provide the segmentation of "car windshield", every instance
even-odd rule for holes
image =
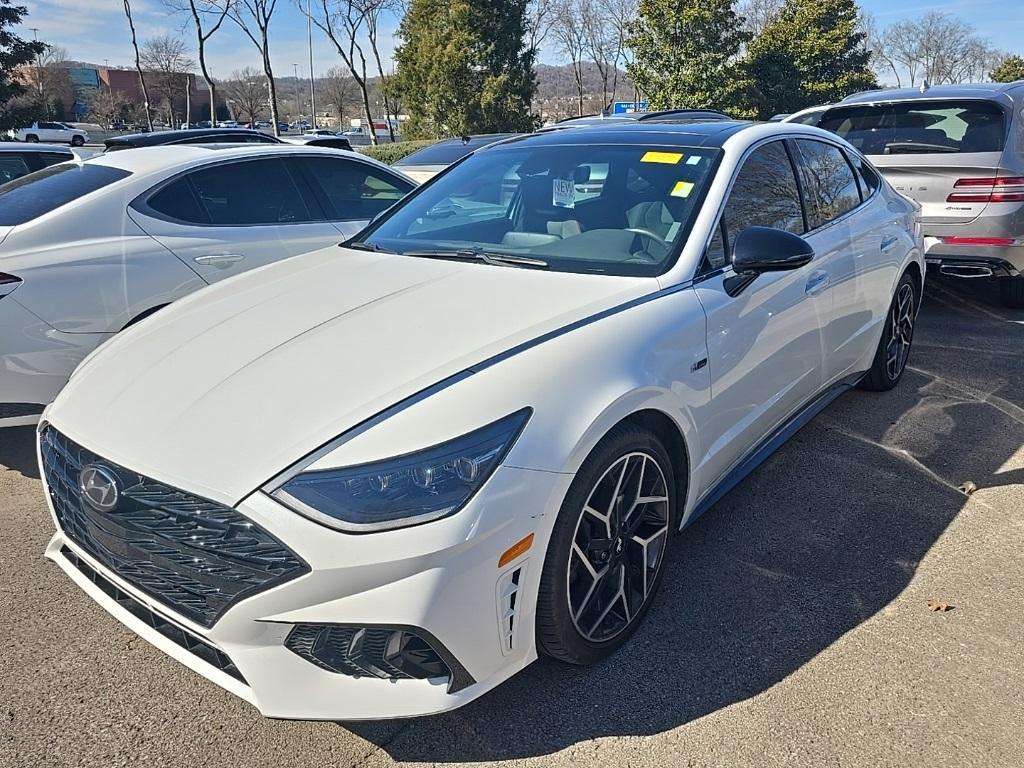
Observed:
[[[1003,151],[1006,133],[1006,118],[1002,109],[995,103],[982,100],[922,100],[890,104],[854,105],[829,109],[821,119],[820,127],[840,135],[867,155],[904,154],[990,153]]]
[[[12,226],[25,223],[56,209],[78,198],[129,176],[129,171],[105,166],[70,163],[65,163],[52,166],[0,185],[0,226]]]
[[[368,232],[361,247],[413,255],[443,257],[504,256],[522,266],[542,266],[558,271],[602,273],[616,275],[656,275],[662,273],[689,234],[695,210],[710,179],[718,149],[671,146],[576,144],[531,144],[527,142],[486,150],[467,159],[412,196]]]

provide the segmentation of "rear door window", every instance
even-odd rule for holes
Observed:
[[[826,112],[819,126],[843,137],[864,154],[928,154],[1001,152],[1004,147],[1006,132],[1006,116],[998,103],[982,100],[922,100],[890,104],[837,107]]]
[[[71,163],[55,165],[0,185],[0,226],[12,226],[25,223],[54,210],[72,201],[130,176],[128,171],[107,166]]]
[[[858,185],[852,170],[843,153],[838,147],[824,142],[800,139],[794,142],[798,152],[809,226],[812,230],[822,226],[841,216],[859,205],[861,201]]]
[[[244,226],[301,223],[323,218],[311,214],[297,186],[283,160],[267,158],[242,162],[221,164],[193,172],[188,175],[200,204],[206,212],[213,226]]]

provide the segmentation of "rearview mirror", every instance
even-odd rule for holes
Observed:
[[[783,230],[766,227],[754,226],[743,230],[736,238],[732,264],[735,274],[725,280],[725,289],[730,296],[736,296],[741,292],[762,273],[793,270],[805,266],[814,258],[813,248],[804,238]]]

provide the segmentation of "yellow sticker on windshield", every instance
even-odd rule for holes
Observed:
[[[656,151],[647,151],[641,158],[641,162],[650,163],[677,164],[683,159],[684,155],[680,153]]]
[[[672,189],[670,193],[671,196],[685,198],[690,195],[694,187],[694,183],[686,181],[677,181]]]

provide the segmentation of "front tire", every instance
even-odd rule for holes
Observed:
[[[1017,309],[1024,309],[1024,277],[1006,277],[998,279],[1000,294],[1000,298],[1003,305]]]
[[[539,649],[547,655],[571,664],[586,665],[603,660],[624,644],[642,622],[659,585],[672,532],[677,523],[677,491],[672,462],[663,444],[653,433],[633,424],[623,424],[613,429],[592,452],[578,472],[559,511],[546,554],[537,605],[536,634]]]
[[[883,331],[872,366],[860,383],[861,388],[873,391],[886,391],[895,387],[899,382],[905,370],[911,347],[918,307],[917,284],[913,275],[908,272],[903,275],[896,288],[886,319]]]
[[[26,136],[25,141],[28,143],[38,143],[39,139],[37,135],[31,134]]]

